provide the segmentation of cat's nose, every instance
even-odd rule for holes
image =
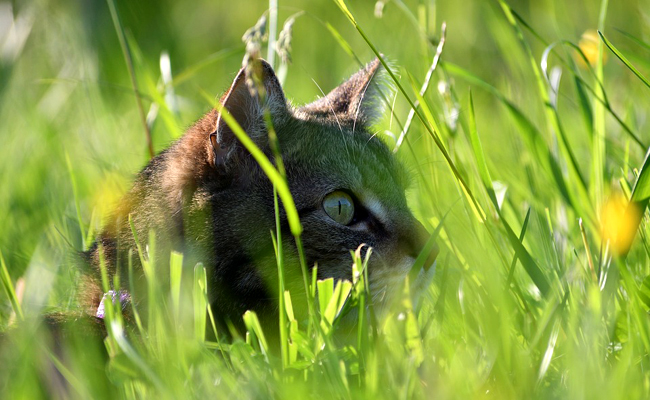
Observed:
[[[403,245],[407,254],[415,259],[424,251],[427,251],[426,260],[423,267],[426,271],[432,266],[436,259],[439,252],[439,248],[436,242],[431,245],[433,246],[426,246],[427,242],[431,236],[430,234],[419,221],[414,220],[410,227],[407,237]]]

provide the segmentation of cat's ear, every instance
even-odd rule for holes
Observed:
[[[385,69],[378,58],[371,62],[325,96],[301,108],[301,111],[313,116],[332,119],[339,124],[350,124],[354,126],[369,126],[376,122],[383,112],[383,99],[389,92],[383,84]]]
[[[212,151],[210,163],[215,166],[228,166],[233,156],[243,151],[243,147],[223,117],[223,108],[233,117],[257,146],[263,148],[268,145],[268,134],[264,116],[266,111],[270,113],[273,123],[279,122],[289,114],[288,108],[282,87],[272,68],[266,61],[260,59],[254,61],[249,68],[248,73],[244,67],[239,71],[230,88],[222,98],[217,108],[218,114],[215,130],[210,135]]]

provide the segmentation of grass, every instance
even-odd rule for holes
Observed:
[[[365,260],[351,248],[355,282],[321,281],[303,264],[305,293],[288,293],[282,284],[284,243],[279,228],[273,235],[278,261],[278,303],[282,309],[279,333],[265,330],[254,313],[245,314],[246,336],[229,338],[205,311],[207,279],[204,265],[182,272],[182,254],[172,253],[169,272],[139,252],[147,278],[169,273],[169,279],[149,279],[146,324],[135,318],[133,338],[124,336],[121,309],[106,302],[106,343],[92,343],[72,333],[62,346],[53,346],[36,321],[48,309],[74,311],[79,278],[74,253],[87,248],[134,175],[150,158],[150,147],[159,152],[211,106],[232,80],[245,52],[240,37],[270,5],[256,1],[239,8],[225,2],[199,2],[192,4],[112,1],[80,6],[47,0],[0,6],[0,16],[14,22],[10,37],[0,25],[0,184],[0,282],[0,331],[9,334],[0,351],[0,398],[44,398],[60,392],[55,377],[62,376],[72,398],[174,398],[218,396],[296,398],[650,398],[650,232],[646,210],[650,195],[649,138],[650,74],[647,0],[609,2],[519,1],[386,1],[379,17],[376,4],[338,0],[330,2],[280,1],[267,26],[280,30],[285,20],[294,17],[290,64],[276,56],[275,70],[285,70],[285,92],[298,104],[310,101],[375,56],[398,66],[390,77],[398,91],[377,131],[392,146],[407,124],[407,134],[396,155],[411,169],[415,186],[407,193],[411,207],[441,248],[435,280],[416,303],[406,283],[385,320],[377,320],[365,284]],[[292,209],[283,170],[260,153],[256,158],[277,186],[277,204]],[[293,239],[300,245],[300,224],[297,216],[291,217]],[[275,31],[262,46],[265,55],[281,35]],[[352,315],[359,321],[351,331],[339,315]],[[155,237],[138,239],[154,255]],[[297,317],[302,306],[312,311],[306,321]],[[443,20],[447,26],[444,45],[438,46]],[[428,81],[435,53],[441,57]],[[112,282],[113,287],[128,288],[132,282]]]

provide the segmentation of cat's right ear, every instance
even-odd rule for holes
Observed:
[[[244,154],[245,150],[223,116],[225,109],[237,122],[258,147],[264,149],[268,144],[268,134],[264,114],[268,111],[274,124],[278,123],[289,114],[285,97],[281,85],[272,68],[266,61],[260,59],[254,61],[249,68],[242,68],[237,75],[228,91],[222,98],[217,108],[218,114],[215,130],[210,134],[212,153],[209,161],[214,167],[227,169],[238,161],[233,159]]]

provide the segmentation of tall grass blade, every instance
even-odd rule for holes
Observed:
[[[2,253],[0,250],[0,280],[2,284],[7,296],[11,303],[13,311],[20,321],[24,318],[23,312],[21,307],[20,302],[17,296],[7,267]]]
[[[347,7],[344,0],[333,0],[346,16],[379,60],[395,84],[417,116],[423,124],[427,132],[434,141],[451,169],[454,176],[459,183],[464,193],[467,195],[474,210],[481,210],[479,203],[475,198],[471,190],[458,170],[455,164],[438,135],[429,125],[424,117],[419,111],[394,73],[389,67],[381,53],[377,49],[373,43],[369,39],[361,27],[359,26]]]
[[[617,31],[633,41],[640,46],[647,50],[650,50],[650,44],[627,32],[620,29],[616,29]]]
[[[81,214],[81,209],[79,201],[79,196],[76,178],[73,170],[71,161],[68,153],[66,151],[66,163],[68,170],[73,191],[73,195],[75,204],[75,208],[77,216],[77,220],[79,225],[80,235],[81,233],[82,247],[83,251],[87,251],[86,234],[84,231],[84,225],[83,220]]]
[[[629,69],[650,89],[650,81],[634,67],[620,51],[604,36],[602,32],[598,31],[599,36],[612,53]]]
[[[225,107],[218,106],[218,110],[224,120],[240,142],[250,153],[276,188],[283,203],[291,231],[294,236],[298,236],[302,233],[302,228],[293,198],[289,189],[286,181],[281,174],[273,165],[268,158],[251,139]]]
[[[170,288],[172,303],[172,307],[174,315],[179,323],[178,318],[180,313],[181,293],[181,282],[183,262],[183,254],[173,251],[170,256]]]
[[[249,332],[252,332],[257,340],[260,350],[265,357],[267,357],[267,362],[268,360],[269,346],[258,318],[256,313],[252,311],[246,311],[243,316],[243,320],[245,325]]]
[[[278,274],[278,299],[279,321],[279,326],[280,342],[283,367],[289,366],[288,331],[287,320],[287,316],[291,315],[290,319],[293,319],[293,310],[290,315],[285,302],[285,284],[284,259],[283,252],[280,213],[277,192],[277,190],[274,186],[274,207],[276,230],[275,237],[271,231],[272,238],[276,255]]]
[[[146,121],[146,116],[139,89],[131,55],[131,51],[123,28],[115,2],[115,0],[107,0],[110,12],[113,22],[120,44],[127,67],[137,104],[141,122],[145,131],[146,140],[150,158],[155,157],[151,132]]]
[[[423,97],[428,89],[432,76],[438,65],[444,46],[446,39],[446,23],[443,22],[441,30],[441,38],[436,49],[436,51],[431,64],[425,76],[425,79],[419,92],[420,97]],[[409,129],[415,114],[415,109],[410,109],[407,120],[397,140],[393,151],[396,153],[399,149]],[[419,106],[419,101],[415,101],[415,107]]]
[[[572,149],[560,120],[557,110],[551,103],[546,86],[545,81],[538,67],[529,45],[525,39],[516,19],[514,16],[510,7],[504,0],[498,0],[504,14],[514,30],[515,34],[523,49],[525,56],[529,60],[531,69],[535,77],[540,98],[545,107],[546,118],[558,139],[560,149],[569,169],[569,177],[572,179],[576,194],[574,196],[573,190],[568,192],[569,196],[573,198],[572,205],[576,207],[579,215],[585,215],[594,224],[596,220],[595,213],[587,191],[587,186],[586,181],[582,175],[575,155]]]
[[[601,210],[605,195],[604,181],[605,169],[606,145],[606,140],[605,111],[603,105],[594,99],[593,106],[593,129],[594,135],[592,145],[592,188],[594,192],[596,209]],[[597,82],[603,82],[603,51],[602,44],[598,42],[595,73]],[[607,12],[607,8],[608,0],[602,0],[599,16],[598,27],[599,31],[603,29]],[[599,86],[596,97],[604,97],[605,91],[603,87]]]
[[[469,131],[475,158],[479,164],[479,169],[481,171],[481,177],[486,190],[489,194],[495,208],[506,231],[507,237],[515,251],[515,256],[519,258],[526,271],[534,283],[543,295],[547,295],[550,289],[550,285],[543,273],[528,251],[523,245],[523,235],[518,238],[504,217],[496,195],[494,192],[492,180],[486,163],[485,158],[477,131],[472,98],[470,92],[469,101],[469,112],[470,126]]]
[[[498,201],[494,192],[492,180],[487,165],[481,142],[477,130],[474,109],[472,94],[470,90],[468,103],[469,127],[469,132],[470,140],[473,150],[479,173],[480,176],[491,200],[496,208],[499,209]]]
[[[622,220],[631,222],[628,228],[633,230],[632,240],[639,228],[643,216],[650,200],[650,148],[645,156],[644,162],[639,172],[630,196],[630,200]],[[621,256],[624,258],[628,255],[626,253]]]
[[[194,335],[197,341],[203,342],[205,338],[206,328],[206,309],[208,305],[207,300],[207,279],[206,270],[203,264],[199,263],[194,268],[194,286],[193,293],[194,315]]]

